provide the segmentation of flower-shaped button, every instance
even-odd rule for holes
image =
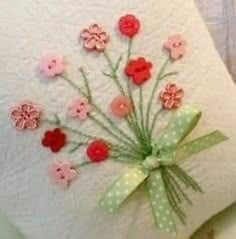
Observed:
[[[111,101],[110,108],[113,114],[118,117],[125,117],[131,113],[132,109],[132,104],[130,98],[128,96],[120,95],[116,97]]]
[[[106,44],[108,42],[109,38],[108,34],[97,24],[92,24],[81,32],[80,37],[83,41],[84,48],[88,50],[95,50],[99,52],[101,52],[105,50]]]
[[[64,72],[65,68],[65,66],[63,56],[56,54],[47,54],[42,57],[39,64],[39,69],[46,77],[53,78],[58,75],[60,75]]]
[[[10,111],[10,118],[14,121],[14,125],[18,130],[29,129],[33,130],[34,129],[38,127],[40,116],[40,111],[33,103],[25,101],[24,101]]]
[[[63,188],[67,188],[68,187],[70,182],[77,176],[77,173],[70,161],[66,160],[62,160],[64,161],[56,161],[51,164],[49,168],[49,175],[54,182],[59,185]]]
[[[123,16],[120,18],[118,23],[119,29],[122,34],[131,38],[135,36],[138,32],[140,28],[140,21],[133,15],[130,14]]]
[[[152,67],[152,64],[142,57],[137,58],[139,59],[131,59],[128,63],[125,68],[125,74],[130,77],[131,77],[134,84],[139,85],[143,84],[146,81],[151,78],[151,73],[150,71]]]
[[[102,139],[98,139],[93,141],[88,145],[87,150],[87,155],[92,162],[99,162],[103,161],[107,159],[109,155],[109,147],[107,143],[103,140]]]
[[[177,34],[178,35],[173,35],[169,37],[167,41],[164,45],[164,46],[170,53],[170,57],[174,60],[176,60],[184,56],[185,55],[186,47],[186,41],[184,40],[183,39],[181,35]]]
[[[83,120],[87,119],[88,115],[91,109],[91,107],[89,103],[87,98],[83,97],[79,97],[75,99],[74,99],[69,106],[69,115],[72,117],[77,118],[81,120]]]
[[[56,129],[46,131],[44,134],[44,137],[42,139],[42,144],[44,147],[48,147],[52,150],[51,151],[55,153],[60,151],[62,147],[64,147],[66,143],[66,136],[64,132],[59,128],[54,128]]]
[[[161,91],[159,96],[162,102],[162,105],[164,109],[169,109],[167,110],[174,109],[180,107],[182,103],[182,99],[184,95],[184,91],[182,88],[178,88],[176,84],[174,83],[168,83],[165,87],[165,89]]]

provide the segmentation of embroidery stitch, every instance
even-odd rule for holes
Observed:
[[[147,80],[151,80],[151,72],[152,64],[142,57],[132,59],[132,48],[134,36],[140,31],[140,21],[133,15],[126,15],[119,19],[118,26],[120,33],[128,38],[128,43],[126,55],[126,63],[123,67],[126,77],[126,84],[119,78],[117,73],[122,63],[123,55],[119,56],[114,63],[106,49],[106,44],[108,40],[108,34],[97,24],[93,24],[82,31],[80,36],[85,49],[101,52],[107,63],[109,70],[102,73],[110,78],[117,88],[120,95],[113,99],[110,105],[111,110],[114,115],[123,118],[131,132],[127,132],[119,127],[114,120],[109,117],[98,104],[94,101],[86,71],[82,68],[78,69],[84,84],[82,88],[69,77],[65,71],[63,57],[56,55],[41,58],[40,69],[48,79],[57,76],[80,94],[78,98],[70,103],[69,112],[72,117],[90,121],[108,135],[109,139],[105,137],[101,139],[95,135],[91,135],[63,123],[57,115],[53,115],[53,119],[43,119],[50,124],[57,127],[52,130],[46,131],[41,143],[44,147],[48,147],[54,152],[58,152],[64,147],[66,143],[72,146],[69,152],[73,153],[82,146],[86,146],[86,154],[89,160],[78,163],[73,163],[67,160],[54,162],[50,168],[50,175],[54,182],[66,188],[77,175],[76,169],[95,163],[110,159],[134,165],[118,178],[108,189],[101,199],[100,205],[110,212],[117,210],[128,197],[144,182],[149,194],[149,198],[153,212],[153,216],[157,227],[165,232],[176,233],[176,225],[171,214],[172,210],[184,224],[186,216],[181,207],[183,201],[193,204],[187,193],[186,188],[202,193],[202,189],[194,179],[178,166],[178,161],[183,160],[190,156],[224,141],[228,139],[218,130],[181,145],[183,139],[194,129],[202,113],[190,105],[181,105],[184,92],[173,83],[168,83],[165,88],[159,94],[163,109],[158,108],[153,117],[152,112],[153,102],[160,82],[170,76],[174,76],[178,73],[173,71],[168,72],[167,68],[177,60],[184,56],[186,52],[186,41],[179,35],[170,36],[164,46],[171,53],[161,67],[156,77],[146,106],[143,99],[143,88]],[[171,120],[161,133],[159,138],[153,138],[153,132],[160,112],[167,109],[176,109]],[[138,99],[134,98],[131,86],[132,81],[137,86],[139,94]],[[65,131],[80,137],[79,141],[70,141]],[[40,117],[34,114],[35,120]]]

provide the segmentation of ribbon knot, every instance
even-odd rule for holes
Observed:
[[[160,159],[159,157],[154,155],[151,155],[147,157],[146,158],[142,163],[142,166],[148,170],[148,171],[152,171],[159,168],[161,165]]]
[[[151,171],[156,170],[160,168],[160,166],[169,166],[173,165],[175,161],[171,154],[172,153],[168,153],[164,152],[166,153],[161,153],[158,155],[153,155],[147,156],[143,162],[142,161],[142,166],[147,169],[147,170],[151,172]]]
[[[178,182],[179,180],[186,187],[190,188],[197,192],[203,192],[196,181],[177,165],[178,161],[185,159],[192,155],[200,152],[224,141],[229,139],[219,131],[215,131],[193,140],[184,144],[180,144],[185,138],[195,127],[201,116],[201,112],[189,105],[185,105],[178,109],[173,115],[169,123],[162,133],[160,137],[153,146],[152,154],[146,157],[140,165],[140,161],[134,166],[126,170],[110,187],[101,199],[101,206],[110,212],[115,212],[131,194],[138,189],[141,184],[146,181],[145,185],[149,193],[149,197],[156,226],[163,231],[175,233],[176,232],[176,228],[171,211],[175,212],[184,223],[185,215],[179,206],[180,198],[183,197],[187,202],[191,202],[183,188]]]

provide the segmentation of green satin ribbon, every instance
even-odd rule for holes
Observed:
[[[3,239],[24,239],[23,235],[22,235],[16,227],[10,222],[8,218],[4,213],[0,211],[0,238]]]
[[[144,159],[143,163],[137,162],[137,165],[128,169],[110,186],[100,202],[101,206],[110,212],[116,211],[133,192],[137,190],[139,186],[145,182],[147,188],[156,226],[163,231],[174,233],[176,232],[176,226],[173,217],[169,198],[168,198],[166,186],[161,168],[168,168],[178,163],[178,161],[185,159],[190,156],[198,153],[228,139],[225,135],[218,131],[213,132],[186,143],[180,144],[185,138],[196,126],[201,116],[201,112],[189,105],[185,105],[180,108],[173,114],[172,118],[153,147],[152,154]]]

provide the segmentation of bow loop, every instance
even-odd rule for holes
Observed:
[[[194,128],[198,122],[201,116],[201,112],[192,106],[188,105],[185,105],[175,112],[166,128],[164,130],[161,136],[157,142],[153,151],[154,154],[161,150],[169,150],[173,149],[191,132]]]

